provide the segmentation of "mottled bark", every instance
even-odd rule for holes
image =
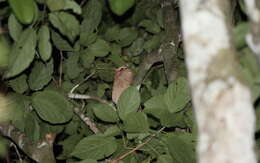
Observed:
[[[53,151],[53,147],[54,135],[48,134],[50,135],[46,135],[46,140],[44,140],[37,142],[33,142],[26,138],[25,134],[21,132],[12,125],[8,124],[1,123],[0,126],[0,133],[1,135],[9,138],[26,154],[31,158],[36,161],[40,163],[56,163]]]
[[[183,35],[188,73],[189,80],[192,93],[192,99],[195,110],[199,133],[198,137],[199,139],[197,150],[199,163],[257,163],[253,149],[254,145],[254,126],[255,120],[250,91],[248,87],[239,75],[239,65],[235,57],[235,53],[232,42],[228,21],[229,1],[223,0],[181,0],[180,3]]]
[[[139,87],[140,87],[141,84],[147,72],[152,66],[153,64],[158,62],[163,61],[163,60],[159,51],[160,50],[156,50],[151,53],[145,56],[140,65],[137,73],[135,76],[133,83],[135,85]]]
[[[178,68],[179,62],[177,54],[177,52],[179,41],[180,28],[178,20],[178,12],[177,8],[174,8],[174,2],[171,0],[163,0],[162,5],[162,6],[164,13],[164,17],[165,27],[166,37],[161,47],[162,51],[161,54],[163,58],[165,72],[167,79],[169,83],[174,81],[177,78],[178,74]]]
[[[248,15],[250,19],[250,31],[246,37],[247,43],[253,52],[255,53],[258,60],[259,65],[260,63],[260,1],[258,0],[245,0],[245,2],[247,9]]]

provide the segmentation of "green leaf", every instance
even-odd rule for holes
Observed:
[[[167,163],[174,162],[171,156],[169,155],[161,155],[157,158],[157,162],[155,163]]]
[[[183,109],[190,100],[189,89],[189,87],[188,82],[186,78],[180,77],[182,78],[177,79],[177,81],[170,84],[164,97],[164,100],[167,106],[169,111],[172,113],[177,112]]]
[[[138,35],[138,31],[132,28],[129,28],[125,27],[127,28],[122,28],[119,33],[117,40],[117,41],[120,45],[122,47],[128,46],[129,45],[136,39]]]
[[[9,46],[9,42],[4,35],[5,34],[1,34],[0,37],[0,50],[1,48],[0,53],[0,69],[2,70],[6,70],[6,69],[8,66],[9,60],[9,56],[11,51],[11,47]]]
[[[117,45],[119,44],[111,44],[111,53],[108,57],[108,59],[112,61],[113,63],[114,64],[118,67],[125,65],[126,65],[126,64],[122,58],[121,59],[122,50],[120,46]]]
[[[74,79],[78,77],[82,71],[83,70],[80,66],[78,62],[79,62],[79,53],[69,53],[68,56],[69,56],[68,59],[66,59],[64,67],[65,65],[65,71],[66,75],[70,78],[68,79]]]
[[[82,14],[84,19],[90,19],[95,20],[94,24],[93,25],[94,29],[95,27],[96,29],[99,24],[101,20],[102,16],[102,5],[99,0],[89,0],[85,6],[84,6],[83,10],[83,14]]]
[[[255,110],[256,120],[256,132],[259,132],[260,128],[260,106],[259,103]]]
[[[164,95],[156,95],[158,96],[154,96],[148,100],[144,103],[145,108],[160,108],[164,110],[168,109],[167,108],[167,106],[165,102],[164,101]]]
[[[183,128],[186,127],[185,120],[184,122],[183,114],[175,113],[170,113],[167,109],[159,108],[145,108],[144,112],[152,115],[156,118],[160,120],[162,126],[169,127],[179,127]]]
[[[28,114],[27,115],[25,119],[25,129],[24,133],[26,134],[30,141],[36,142],[37,141],[40,139],[40,127],[38,122],[35,116],[36,115]]]
[[[46,0],[46,3],[48,7],[51,11],[55,11],[62,10],[64,8],[65,4],[65,0]]]
[[[159,9],[158,10],[156,14],[156,18],[157,22],[161,28],[164,28],[164,20],[163,9],[161,8]]]
[[[83,160],[77,163],[99,163],[95,160],[91,159],[85,159],[87,160]]]
[[[61,134],[59,133],[63,132],[64,128],[65,128],[65,124],[54,125],[50,123],[46,123],[45,121],[39,121],[40,123],[41,133],[41,137],[45,137],[47,133],[48,135],[49,133],[56,134]],[[37,117],[36,114],[35,117]]]
[[[43,87],[49,83],[52,78],[53,68],[53,62],[51,59],[46,65],[41,62],[35,62],[34,67],[32,67],[32,70],[29,76],[29,80],[28,81],[29,85],[32,90],[39,90],[43,88]]]
[[[256,59],[255,60],[255,56],[249,48],[245,48],[241,50],[243,55],[241,55],[240,59],[242,74],[244,78],[248,83],[249,86],[251,90],[252,96],[252,100],[254,101],[258,99],[260,95],[260,79],[259,66]]]
[[[132,56],[136,56],[140,55],[143,51],[144,50],[143,46],[144,44],[144,40],[143,38],[139,38],[135,40],[130,47],[131,48],[128,48],[129,51],[127,52],[130,53],[126,55]]]
[[[241,22],[243,23],[240,23],[235,27],[233,31],[234,35],[234,39],[236,48],[240,49],[241,48],[245,47],[247,44],[245,38],[246,35],[249,30],[249,24],[245,22]]]
[[[93,110],[95,115],[101,120],[105,122],[117,122],[119,120],[116,112],[113,107],[107,104],[95,104],[97,105],[93,105]]]
[[[117,146],[116,139],[113,137],[105,137],[101,135],[91,135],[93,136],[89,136],[81,140],[77,145],[72,153],[72,155],[81,159],[94,159],[99,160],[109,156],[115,152],[117,148]]]
[[[78,127],[79,127],[81,122],[77,119],[75,118],[74,118],[67,124],[66,125],[64,132],[65,134],[72,135],[77,135],[78,133]]]
[[[40,117],[44,120],[54,124],[60,123],[64,123],[68,121],[72,118],[73,112],[72,108],[71,108],[70,104],[64,96],[57,92],[56,91],[48,90],[49,91],[37,92],[33,97],[32,102],[33,106]]]
[[[160,27],[157,23],[153,21],[148,19],[145,19],[141,21],[138,25],[140,27],[144,27],[146,31],[152,33],[152,34],[156,34],[160,32],[161,31]]]
[[[22,32],[22,25],[21,25],[13,14],[12,13],[9,17],[8,22],[8,31],[10,35],[14,41],[18,41],[19,38]]]
[[[156,118],[160,120],[162,126],[169,127],[186,127],[183,119],[183,115],[182,114],[170,113],[164,101],[164,95],[156,95],[158,96],[154,96],[146,102],[145,102],[144,106],[145,105],[144,111],[145,113],[153,115]]]
[[[88,53],[88,49],[86,49],[80,52],[80,60],[82,65],[86,68],[90,68],[95,59],[95,56],[92,54]]]
[[[113,41],[117,40],[120,30],[120,27],[117,25],[115,25],[109,28],[107,28],[107,29],[104,36],[107,41]]]
[[[85,6],[83,9],[83,21],[80,27],[80,43],[85,46],[87,46],[94,42],[97,38],[97,28],[101,21],[102,13],[102,7],[99,1],[97,0],[90,0]]]
[[[95,62],[95,66],[98,67],[104,67],[107,69],[102,69],[97,71],[97,74],[100,79],[106,82],[113,82],[114,76],[114,71],[111,71],[111,69],[114,69],[113,65],[109,64],[111,63],[99,62]]]
[[[59,145],[62,145],[62,154],[58,156],[58,159],[66,159],[71,152],[73,152],[73,150],[78,143],[79,143],[83,136],[80,134],[75,134],[73,135],[72,135],[68,137],[64,140],[61,142],[59,142]]]
[[[160,35],[156,35],[152,36],[152,38],[145,42],[144,45],[144,49],[149,53],[153,50],[159,47],[161,43],[162,38],[160,37],[163,37],[159,34]]]
[[[194,163],[196,162],[195,155],[195,143],[191,143],[192,135],[190,134],[183,133],[185,134],[176,135],[178,134],[168,134],[166,138],[165,137],[165,142],[174,161],[172,162],[181,163]]]
[[[26,83],[27,77],[27,76],[23,74],[22,75],[13,79],[9,81],[8,82],[8,86],[10,86],[15,92],[23,94],[21,93],[23,93],[29,88],[27,82]]]
[[[104,136],[117,136],[122,134],[122,132],[120,128],[116,125],[112,126],[111,126],[106,129],[104,133]]]
[[[78,3],[73,0],[65,0],[65,5],[63,9],[66,10],[70,9],[75,13],[80,15],[82,12],[81,7]]]
[[[77,19],[71,14],[64,12],[54,12],[49,14],[49,19],[53,26],[57,28],[63,35],[68,37],[71,42],[73,42],[78,35],[79,35],[80,29],[79,23]]]
[[[31,102],[29,97],[16,93],[10,93],[9,95],[8,93],[7,99],[8,99],[13,102],[11,102],[9,107],[8,107],[12,112],[12,114],[10,114],[10,118],[13,125],[21,131],[24,132],[25,128],[25,118],[29,112],[29,110]]]
[[[114,13],[119,16],[121,16],[128,10],[132,7],[134,6],[135,2],[135,0],[123,0],[125,1],[119,0],[109,0],[109,4],[112,11]]]
[[[124,126],[123,126],[125,131],[127,132],[138,133],[147,133],[149,129],[149,126],[146,114],[145,114],[142,112],[131,112],[133,113],[129,113],[126,117],[126,118],[123,122]]]
[[[11,6],[12,11],[16,17],[20,22],[24,24],[28,24],[32,23],[32,22],[37,15],[36,10],[37,12],[37,6],[35,1],[33,0],[25,0],[21,1],[17,0],[8,0],[9,4],[10,8]]]
[[[42,61],[46,61],[50,59],[52,52],[52,46],[50,42],[50,32],[48,26],[44,25],[42,26],[41,27],[38,32],[38,45],[39,53],[41,57],[44,60]]]
[[[22,94],[23,93],[29,88],[27,82],[27,76],[24,74],[21,75],[13,79],[8,82],[11,87],[14,91]]]
[[[122,120],[125,120],[128,114],[137,111],[140,105],[141,100],[139,91],[137,89],[135,86],[131,86],[124,91],[119,98],[118,103],[118,111],[119,115]]]
[[[51,35],[53,43],[57,49],[61,50],[62,51],[73,51],[73,49],[71,45],[56,32],[53,30],[51,30]]]
[[[95,42],[98,37],[97,32],[93,30],[94,31],[92,31],[88,29],[92,27],[88,27],[93,25],[88,22],[85,23],[85,20],[81,26],[80,40],[80,44],[84,46],[89,46],[91,44]]]
[[[88,53],[90,53],[92,55],[99,57],[104,57],[108,54],[110,50],[110,46],[109,45],[107,41],[106,43],[106,41],[102,39],[98,39],[95,43],[91,44],[88,49]]]
[[[107,89],[111,87],[109,85],[105,83],[100,83],[102,84],[98,84],[97,88],[98,86],[97,91],[97,96],[101,98],[105,95],[106,89]]]
[[[35,30],[31,28],[27,28],[21,35],[19,39],[12,49],[10,55],[9,65],[7,73],[5,75],[6,78],[12,77],[19,74],[27,68],[33,60],[35,55],[36,38],[36,34]]]

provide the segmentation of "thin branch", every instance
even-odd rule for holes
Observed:
[[[179,41],[180,27],[178,19],[178,12],[175,8],[174,3],[172,0],[163,0],[162,2],[162,6],[164,17],[165,27],[166,37],[164,41],[161,46],[162,51],[161,55],[163,56],[165,73],[168,83],[175,81],[178,76],[179,64],[179,62],[177,54],[177,50],[180,42]]]
[[[116,163],[121,160],[132,154],[136,151],[140,149],[142,147],[147,144],[161,132],[166,128],[165,127],[161,128],[156,134],[154,134],[151,136],[144,142],[140,144],[128,152],[122,155],[117,158],[110,161],[110,163]]]
[[[146,56],[141,63],[139,67],[139,69],[135,77],[133,84],[139,86],[140,86],[148,71],[152,66],[153,64],[158,62],[163,61],[163,59],[160,54],[160,50],[155,50],[157,51],[154,51]]]
[[[19,162],[22,163],[23,162],[22,159],[21,155],[16,145],[12,142],[11,142],[10,146],[13,146],[17,155],[19,159]]]
[[[68,97],[72,99],[77,99],[90,100],[94,100],[102,103],[111,105],[112,103],[108,101],[95,96],[81,94],[71,93],[70,94],[69,92]]]
[[[95,74],[95,71],[94,71],[89,75],[82,81],[73,87],[70,92],[72,94],[75,90],[77,88],[82,84],[87,81],[87,80]]]
[[[100,131],[94,122],[91,121],[89,117],[85,116],[80,110],[79,108],[75,107],[74,106],[74,111],[83,122],[88,126],[89,126],[90,130],[94,132],[92,133],[98,134],[96,133],[100,133]]]
[[[0,126],[0,134],[11,139],[24,153],[34,160],[38,162],[43,162],[54,163],[56,162],[55,159],[53,151],[53,144],[51,143],[47,140],[41,140],[34,142],[33,142],[26,137],[26,135],[14,126],[10,124],[1,123]]]

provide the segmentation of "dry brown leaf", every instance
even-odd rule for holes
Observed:
[[[133,82],[134,74],[132,71],[132,70],[125,66],[123,66],[118,68],[117,68],[115,72],[114,79],[112,94],[112,98],[113,102],[117,104],[119,98],[123,91],[129,87],[132,83]]]

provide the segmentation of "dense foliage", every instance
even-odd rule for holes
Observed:
[[[5,58],[0,59],[5,84],[8,89],[7,96],[14,111],[11,115],[11,124],[24,133],[29,141],[36,143],[51,135],[54,142],[54,147],[55,158],[61,162],[73,163],[75,162],[88,163],[121,161],[123,163],[147,163],[151,162],[164,163],[176,162],[181,163],[190,163],[195,162],[196,126],[194,120],[182,48],[181,37],[177,48],[178,70],[178,78],[171,83],[166,78],[163,60],[152,66],[142,78],[142,83],[134,84],[125,90],[116,103],[112,101],[114,74],[118,67],[126,66],[135,74],[142,69],[141,65],[146,56],[161,48],[163,41],[167,38],[163,10],[160,0],[127,0],[128,4],[117,5],[115,0],[89,0],[85,1],[69,0],[24,0],[32,4],[27,6],[26,13],[21,9],[23,5],[14,0],[0,0],[0,15],[1,27],[0,50],[7,48],[4,57],[8,54],[8,66]],[[234,39],[241,65],[241,72],[245,77],[253,92],[253,96],[258,116],[260,112],[259,97],[260,93],[260,77],[259,68],[253,55],[245,43],[245,35],[248,29],[247,19],[243,10],[243,4],[239,3],[234,9]],[[11,155],[13,162],[20,159],[30,162],[28,157],[12,147],[11,152],[16,153]],[[180,20],[176,18],[176,23],[180,25]],[[178,4],[175,4],[175,10],[178,10]],[[256,130],[260,129],[259,123]]]

